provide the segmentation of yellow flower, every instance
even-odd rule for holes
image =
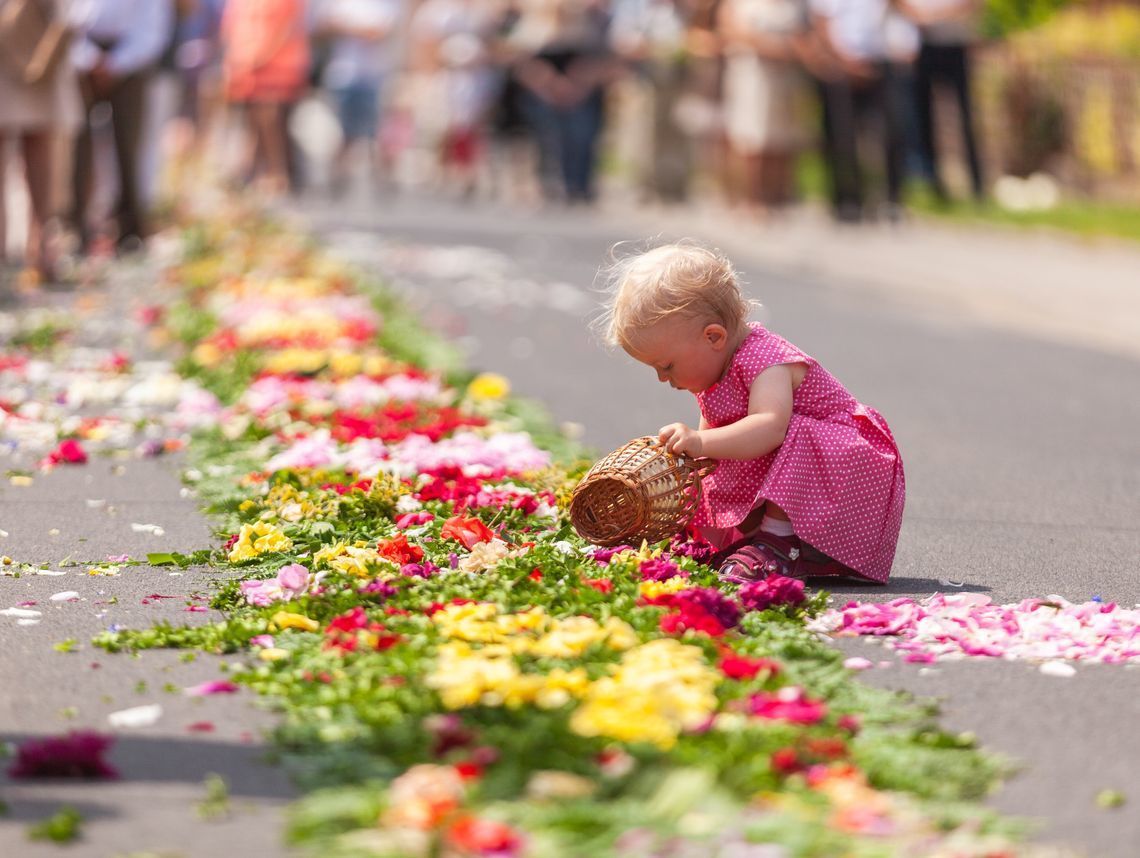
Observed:
[[[512,656],[507,648],[494,646],[475,651],[465,642],[452,642],[441,646],[438,653],[436,668],[426,679],[426,685],[438,691],[445,707],[451,709],[463,708],[482,703],[486,705],[500,705],[504,699],[503,691],[518,681],[520,674]]]
[[[644,581],[639,584],[638,592],[643,599],[652,599],[667,594],[675,593],[693,586],[688,579],[678,575],[665,581]]]
[[[265,553],[285,551],[293,547],[292,541],[279,529],[264,521],[260,521],[242,526],[238,540],[231,549],[228,556],[229,562],[236,563],[251,559]]]
[[[373,577],[382,569],[387,568],[395,571],[395,565],[380,556],[376,550],[368,547],[363,543],[351,546],[344,543],[338,543],[315,553],[313,560],[314,567],[324,565],[334,570],[360,577]]]
[[[258,659],[269,662],[282,660],[288,658],[290,654],[289,651],[282,648],[272,647],[261,649],[258,654]]]
[[[297,629],[311,632],[319,630],[320,624],[316,621],[302,614],[284,611],[278,611],[272,616],[269,628],[270,631],[289,629]]]
[[[468,395],[477,400],[501,400],[510,394],[510,382],[504,377],[494,373],[483,373],[473,378],[468,387]]]
[[[680,732],[702,725],[717,708],[715,690],[719,676],[705,663],[703,651],[670,638],[652,641],[627,652],[612,676],[598,680],[591,685],[581,705],[571,717],[570,728],[584,736],[604,736],[627,742],[650,742],[663,749],[673,747]]]

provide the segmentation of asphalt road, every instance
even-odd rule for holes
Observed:
[[[904,455],[908,480],[907,510],[891,584],[884,588],[846,584],[834,587],[835,600],[919,597],[961,586],[1003,603],[1055,593],[1077,602],[1096,596],[1128,605],[1140,602],[1140,365],[1129,359],[987,326],[905,293],[862,287],[875,273],[820,282],[762,267],[738,232],[725,244],[763,308],[757,317],[821,361],[859,397],[886,414]],[[385,276],[416,303],[429,323],[464,343],[473,366],[506,374],[518,393],[544,401],[556,419],[582,424],[585,440],[603,452],[674,420],[696,420],[692,397],[657,383],[651,371],[603,348],[587,329],[596,308],[595,277],[615,241],[642,241],[656,231],[650,220],[577,210],[539,213],[474,207],[420,199],[395,199],[367,208],[311,202],[303,216],[344,257]],[[1140,838],[1140,733],[1140,672],[1135,667],[1081,666],[1074,678],[1047,677],[1029,663],[971,660],[921,668],[894,661],[893,667],[864,673],[866,681],[942,699],[946,727],[975,732],[987,747],[1016,758],[1023,770],[991,800],[995,808],[1036,821],[1042,841],[1075,847],[1092,856],[1132,857]],[[1115,811],[1098,808],[1095,795],[1108,788],[1124,791],[1129,803]],[[696,219],[687,235],[716,242]],[[844,648],[866,655],[873,644],[847,640]],[[962,289],[986,289],[986,283],[962,282]],[[1025,277],[1033,277],[1033,258],[1026,256]],[[758,227],[754,242],[768,240]]]

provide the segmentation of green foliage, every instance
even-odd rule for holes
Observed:
[[[42,822],[34,824],[28,830],[27,835],[30,840],[47,840],[57,843],[69,843],[78,839],[81,834],[80,828],[83,818],[77,810],[70,806],[63,806],[57,813]]]
[[[998,38],[1037,26],[1047,21],[1059,10],[1071,5],[1074,0],[986,0],[982,18],[982,33],[988,37]]]

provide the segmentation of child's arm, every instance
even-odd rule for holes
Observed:
[[[750,388],[749,413],[739,421],[719,428],[707,428],[702,419],[702,428],[694,430],[682,423],[674,423],[662,428],[659,439],[669,452],[697,457],[744,460],[758,458],[774,450],[782,444],[791,418],[794,388],[793,365],[775,365],[761,372]]]

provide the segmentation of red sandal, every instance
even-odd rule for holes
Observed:
[[[790,577],[801,577],[797,571],[801,555],[799,540],[793,537],[789,540],[764,532],[759,532],[729,546],[713,559],[713,564],[717,566],[720,577],[724,580],[741,584],[764,579],[772,573]]]
[[[717,568],[720,576],[724,580],[740,584],[763,579],[772,573],[799,579],[821,577],[861,577],[852,569],[800,541],[797,537],[785,538],[761,531],[730,545],[710,559],[710,564]]]

